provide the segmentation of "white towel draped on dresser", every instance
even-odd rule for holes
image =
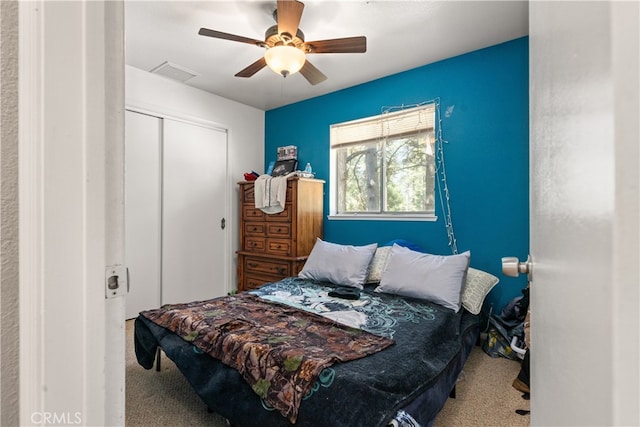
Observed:
[[[267,174],[263,174],[257,178],[254,185],[255,207],[268,214],[273,214],[282,212],[285,207],[286,199],[287,179],[288,175],[286,176],[273,177]]]

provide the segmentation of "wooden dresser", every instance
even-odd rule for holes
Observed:
[[[277,281],[286,277],[296,276],[302,268],[318,237],[323,238],[323,180],[294,177],[287,180],[286,206],[283,212],[275,214],[267,214],[255,207],[254,182],[244,181],[239,183],[240,209],[240,249],[238,253],[238,291],[253,289],[265,283]]]

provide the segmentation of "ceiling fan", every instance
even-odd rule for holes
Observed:
[[[302,2],[295,0],[277,0],[277,7],[273,14],[277,24],[266,29],[264,41],[226,33],[205,28],[201,28],[197,34],[205,36],[251,44],[266,49],[265,55],[236,74],[235,77],[250,77],[267,65],[274,71],[286,77],[299,71],[307,80],[310,84],[315,85],[327,79],[327,77],[306,59],[306,54],[337,53],[366,53],[366,37],[362,36],[332,39],[309,42],[305,42],[303,32],[298,28],[304,7]]]

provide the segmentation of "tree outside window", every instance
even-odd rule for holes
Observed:
[[[332,190],[331,210],[333,215],[342,216],[376,215],[381,216],[433,216],[435,209],[435,104],[429,105],[331,126],[331,164]]]

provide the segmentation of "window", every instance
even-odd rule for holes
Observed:
[[[332,125],[330,130],[331,158],[330,172],[331,176],[330,207],[332,218],[363,218],[372,217],[376,219],[435,219],[435,103],[349,122]]]

